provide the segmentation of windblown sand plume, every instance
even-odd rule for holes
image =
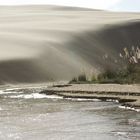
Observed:
[[[1,6],[0,9],[0,75],[0,81],[2,84],[7,83],[22,83],[29,82],[27,83],[42,82],[60,80],[68,80],[82,72],[93,73],[97,73],[101,71],[107,67],[114,69],[122,65],[123,63],[120,59],[119,55],[121,50],[126,47],[138,46],[140,42],[140,13],[115,13],[111,12],[87,9],[55,6],[15,6],[11,7]]]

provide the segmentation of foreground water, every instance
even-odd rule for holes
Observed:
[[[0,98],[0,140],[46,140],[140,140],[140,113],[135,112],[130,110],[126,110],[119,108],[119,104],[110,102],[91,101],[71,100],[66,100],[56,96],[51,96],[41,95],[31,90],[18,90],[7,90],[1,91]]]

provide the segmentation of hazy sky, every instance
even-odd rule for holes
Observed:
[[[62,5],[71,6],[84,7],[98,9],[116,10],[119,11],[140,11],[140,0],[0,0],[0,5],[14,5],[31,4],[47,4]]]

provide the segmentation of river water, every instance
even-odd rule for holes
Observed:
[[[37,91],[27,90],[16,90],[18,89],[7,90],[3,89],[5,90],[1,90],[0,97],[0,140],[140,140],[140,113],[135,111],[127,110],[119,108],[120,105],[118,103],[108,102],[103,102],[96,100],[90,101],[82,100],[70,100],[62,99],[61,97],[53,96],[40,95]]]

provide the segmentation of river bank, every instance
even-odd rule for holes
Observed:
[[[119,103],[123,106],[129,108],[140,110],[140,85],[128,85],[110,84],[74,84],[70,85],[54,85],[47,88],[47,90],[44,90],[39,93],[43,94],[56,95],[61,96],[64,98],[73,98],[88,99],[99,99],[103,101],[114,101]]]

